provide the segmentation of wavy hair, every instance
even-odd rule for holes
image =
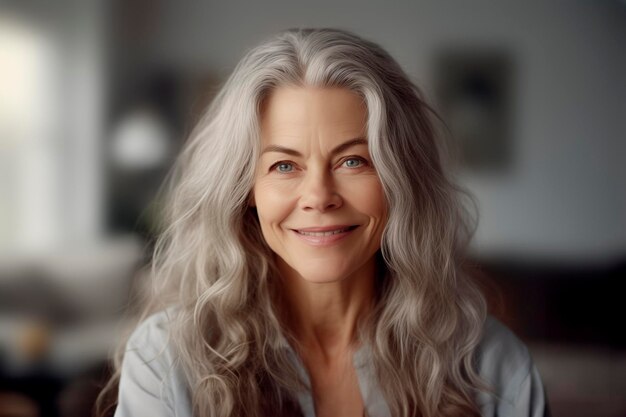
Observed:
[[[332,29],[292,29],[281,32],[248,52],[235,68],[192,133],[176,163],[165,216],[165,226],[156,245],[152,262],[153,292],[143,315],[171,305],[177,306],[171,337],[189,382],[194,414],[201,417],[246,416],[291,415],[298,412],[297,393],[306,387],[280,341],[289,331],[282,325],[276,301],[279,296],[273,254],[263,239],[256,213],[249,202],[260,145],[259,122],[261,103],[273,89],[285,85],[346,88],[362,96],[368,109],[367,132],[370,153],[384,189],[389,211],[378,257],[382,265],[373,312],[359,324],[359,338],[371,347],[371,358],[379,384],[393,416],[464,416],[480,414],[474,397],[483,386],[474,368],[475,350],[481,337],[486,308],[483,296],[462,269],[463,258],[473,225],[460,199],[461,191],[444,171],[442,142],[434,116],[418,89],[391,56],[378,45],[345,31]],[[120,355],[107,390],[112,391],[119,380]]]

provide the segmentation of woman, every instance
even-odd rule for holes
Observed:
[[[484,298],[460,268],[469,232],[455,186],[447,179],[430,110],[398,64],[381,47],[342,30],[286,30],[250,51],[237,66],[189,140],[178,162],[165,230],[158,243],[153,259],[154,295],[144,314],[144,319],[131,336],[108,389],[119,388],[116,416],[268,416],[287,415],[322,416],[544,416],[545,402],[541,381],[525,347],[499,323],[486,317]]]

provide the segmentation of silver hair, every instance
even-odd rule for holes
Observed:
[[[287,415],[297,410],[296,394],[306,387],[279,342],[286,332],[277,309],[276,271],[271,250],[264,241],[254,209],[249,204],[260,144],[259,123],[261,103],[273,89],[286,85],[346,88],[362,96],[368,111],[367,130],[369,149],[387,199],[389,214],[378,257],[381,268],[374,311],[360,323],[359,336],[371,346],[372,359],[380,387],[394,416],[436,416],[479,415],[474,396],[483,386],[473,366],[475,350],[479,342],[486,313],[484,297],[461,268],[472,225],[460,199],[460,190],[449,178],[442,162],[443,139],[436,128],[433,115],[418,89],[391,56],[378,45],[346,31],[331,29],[294,29],[283,31],[248,52],[236,67],[193,132],[177,162],[166,214],[166,226],[157,243],[152,261],[153,292],[143,314],[175,304],[177,318],[171,330],[173,342],[190,384],[195,415],[204,417],[276,415],[276,409]],[[119,371],[109,385],[115,386]]]

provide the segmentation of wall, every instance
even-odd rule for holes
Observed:
[[[626,71],[623,46],[626,39],[626,6],[619,2],[543,2],[481,1],[363,2],[352,0],[338,3],[322,1],[299,4],[287,0],[244,4],[239,2],[191,2],[184,7],[163,1],[150,57],[155,65],[174,65],[185,71],[210,71],[226,76],[244,50],[272,32],[286,27],[307,26],[336,26],[351,29],[382,44],[394,55],[420,86],[432,95],[431,58],[438,47],[452,44],[506,46],[517,57],[515,156],[512,169],[503,175],[492,176],[463,173],[462,181],[480,200],[481,217],[474,248],[481,256],[514,255],[524,257],[582,261],[607,261],[624,254],[626,246],[626,172],[621,159],[626,155],[624,141],[625,92],[623,75]]]
[[[2,86],[12,93],[0,109],[0,173],[2,177],[0,183],[0,251],[3,262],[16,255],[25,256],[57,250],[63,245],[91,243],[103,235],[102,212],[101,144],[103,140],[106,95],[104,83],[104,34],[108,16],[102,0],[64,0],[53,3],[40,0],[2,2],[0,9],[0,43],[14,46],[0,53]]]

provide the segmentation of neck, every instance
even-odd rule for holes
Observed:
[[[372,308],[375,291],[375,259],[373,258],[351,275],[337,281],[321,283],[307,281],[279,258],[278,265],[281,276],[282,312],[283,320],[298,342],[299,349],[318,352],[328,358],[353,350],[358,343],[357,336],[357,324]]]

